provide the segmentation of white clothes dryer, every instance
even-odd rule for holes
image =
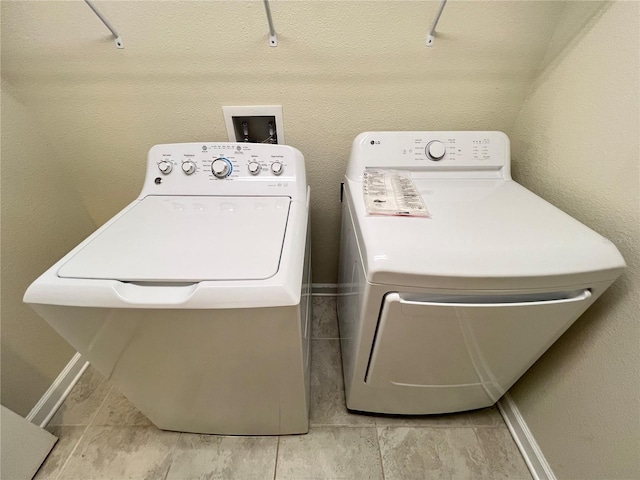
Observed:
[[[310,298],[309,197],[303,156],[297,149],[280,145],[208,142],[158,145],[149,150],[146,176],[140,196],[32,283],[23,298],[160,429],[211,434],[272,435],[308,432],[311,303]]]
[[[625,261],[611,242],[510,179],[510,143],[502,132],[365,132],[354,140],[344,184],[338,309],[347,407],[352,410],[393,414],[433,414],[476,409],[494,404],[514,383],[610,285],[623,272]],[[370,168],[399,170],[410,176],[432,218],[368,215],[363,194],[363,173]]]

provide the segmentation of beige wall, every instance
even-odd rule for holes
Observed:
[[[640,108],[640,14],[638,2],[619,2],[604,4],[570,2],[562,17],[540,74],[536,79],[511,134],[516,179],[611,240],[618,246],[628,265],[624,274],[516,385],[511,393],[558,479],[640,479]]]
[[[276,49],[268,47],[266,19],[262,2],[159,1],[131,2],[99,2],[99,7],[121,33],[126,49],[116,49],[105,28],[83,2],[2,2],[2,75],[16,84],[18,97],[40,121],[69,172],[69,181],[78,192],[93,219],[100,225],[136,196],[142,184],[147,149],[157,143],[227,139],[221,107],[225,105],[283,104],[286,140],[305,154],[312,193],[313,266],[315,282],[336,283],[339,227],[339,183],[344,173],[352,139],[361,131],[379,129],[507,129],[512,125],[555,26],[562,2],[450,2],[441,18],[440,35],[432,49],[425,46],[426,32],[440,2],[352,1],[273,1],[271,8],[280,43]]]
[[[1,242],[1,366],[1,403],[17,413],[26,415],[52,383],[75,352],[38,315],[22,302],[24,291],[35,278],[93,230],[95,226],[57,159],[55,151],[22,105],[12,95],[10,86],[3,79],[1,89],[1,211],[2,219]]]
[[[107,220],[138,193],[143,177],[146,152],[154,143],[227,139],[221,111],[222,105],[283,104],[287,142],[305,153],[313,197],[314,282],[335,282],[339,228],[338,188],[353,137],[363,130],[456,129],[499,129],[513,136],[515,178],[616,242],[630,266],[625,275],[516,387],[513,394],[559,478],[637,478],[638,384],[638,99],[637,2],[600,9],[591,2],[450,2],[445,10],[434,48],[424,47],[426,29],[439,2],[271,1],[281,46],[269,49],[262,2],[100,2],[100,7],[121,32],[126,48],[117,51],[102,25],[83,2],[2,2],[3,149],[2,244],[3,273],[7,248],[4,235],[12,216],[15,226],[26,211],[39,217],[54,234],[25,236],[27,247],[15,256],[13,270],[24,283],[3,294],[3,395],[8,394],[5,385],[5,337],[21,348],[27,374],[18,388],[32,393],[16,397],[22,412],[71,353],[52,332],[45,341],[58,344],[49,371],[37,366],[45,324],[39,323],[35,333],[5,326],[5,302],[25,317],[32,314],[19,304],[24,286],[91,227],[84,208],[97,225]],[[24,173],[14,175],[21,188],[5,181],[5,141],[10,138],[30,160],[33,185],[23,182]],[[4,80],[13,84],[14,107],[5,109]],[[54,254],[49,243],[69,228],[70,232]],[[44,172],[53,173],[62,168],[64,174],[46,183]],[[33,138],[45,139],[47,151],[38,143],[31,149]],[[41,265],[32,267],[33,255]],[[18,379],[20,370],[7,376]]]
[[[283,104],[286,140],[305,154],[312,199],[314,282],[335,283],[339,229],[339,189],[352,139],[361,131],[379,129],[506,129],[513,124],[563,4],[548,2],[450,2],[442,18],[435,47],[425,47],[426,30],[440,2],[277,1],[270,2],[280,44],[276,49],[268,47],[266,18],[261,1],[192,1],[98,2],[99,7],[121,33],[126,49],[117,50],[104,26],[82,1],[0,1],[3,96],[2,167],[4,176],[2,198],[2,251],[3,269],[2,364],[2,399],[15,411],[26,414],[72,353],[66,345],[20,301],[26,285],[90,230],[91,221],[101,225],[136,196],[142,184],[147,150],[156,143],[227,139],[221,109],[222,105]],[[6,106],[4,91],[8,81],[12,88]]]

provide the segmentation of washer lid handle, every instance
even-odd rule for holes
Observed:
[[[125,302],[130,304],[154,306],[163,305],[172,305],[176,306],[186,303],[194,294],[199,284],[197,283],[189,284],[175,283],[177,284],[166,283],[122,282],[117,282],[113,288],[116,294]]]

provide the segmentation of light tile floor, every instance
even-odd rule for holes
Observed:
[[[230,437],[160,431],[90,366],[46,428],[60,439],[35,478],[64,480],[119,479],[178,480],[196,479],[277,480],[338,479],[349,480],[382,479],[388,480],[449,479],[532,479],[525,464],[496,407],[459,414],[413,417],[388,417],[353,414],[345,409],[335,297],[314,297],[312,354],[311,427],[308,434],[278,437]]]

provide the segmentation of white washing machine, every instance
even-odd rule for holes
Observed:
[[[396,414],[433,414],[476,409],[494,404],[622,272],[626,264],[614,244],[510,179],[510,145],[507,136],[499,132],[369,132],[358,135],[353,144],[344,185],[338,309],[347,407],[352,410]],[[367,215],[363,193],[363,173],[370,168],[394,169],[408,173],[432,218]]]
[[[310,298],[309,197],[303,155],[294,148],[280,145],[208,142],[158,145],[149,150],[146,176],[140,196],[42,275],[27,289],[24,299],[160,429],[211,434],[268,435],[308,432],[311,303]]]

